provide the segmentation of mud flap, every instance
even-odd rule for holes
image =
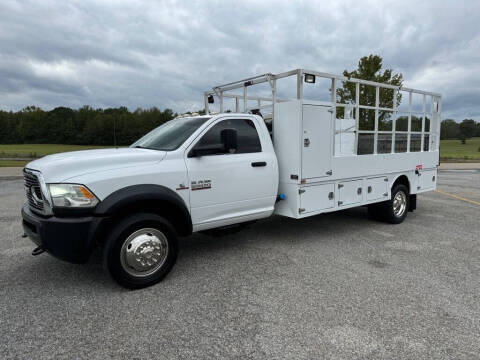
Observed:
[[[411,194],[413,195],[409,195],[409,207],[408,211],[411,212],[412,212],[416,209],[417,199],[417,195],[415,194]]]

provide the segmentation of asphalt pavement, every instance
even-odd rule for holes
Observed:
[[[164,281],[150,288],[134,291],[125,290],[116,285],[103,270],[100,254],[96,254],[88,265],[67,264],[46,254],[31,256],[33,244],[22,236],[20,209],[24,199],[22,180],[0,180],[0,359],[227,359],[478,359],[480,352],[480,170],[446,170],[439,173],[439,191],[419,195],[417,208],[401,225],[390,225],[369,220],[364,207],[297,220],[275,217],[257,223],[240,233],[216,238],[198,234],[181,240],[181,250],[176,266]]]

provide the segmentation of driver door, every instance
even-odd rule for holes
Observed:
[[[196,231],[255,219],[270,215],[273,210],[277,191],[278,173],[275,156],[272,151],[268,152],[262,151],[262,145],[255,119],[234,119],[228,118],[215,121],[186,152],[185,158],[190,186],[190,202],[192,221]],[[197,156],[193,155],[195,149],[217,149],[224,141],[225,130],[236,133],[236,149],[225,149],[214,154]]]

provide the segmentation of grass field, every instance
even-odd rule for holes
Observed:
[[[0,160],[0,167],[24,167],[29,161],[10,160]]]
[[[455,162],[468,161],[470,162],[475,161],[480,162],[480,137],[477,137],[466,140],[466,144],[462,145],[460,140],[441,140],[440,149],[440,157],[442,161],[451,161]]]
[[[108,146],[99,146],[77,145],[44,144],[17,144],[1,145],[0,143],[0,158],[16,158],[20,157],[31,158],[36,158],[51,154],[65,152],[81,150],[95,149],[100,148],[108,148]]]
[[[76,145],[42,144],[20,144],[0,145],[0,167],[23,167],[29,161],[19,160],[14,160],[18,158],[36,158],[51,154],[63,152],[103,148],[107,148],[112,146],[98,146]],[[440,155],[442,161],[461,162],[480,162],[480,137],[467,139],[466,145],[462,145],[460,140],[441,140]]]
[[[82,150],[105,148],[108,148],[112,146],[99,146],[77,145],[46,144],[12,144],[6,145],[0,144],[0,167],[24,167],[30,160],[18,160],[18,158],[38,158],[47,155],[57,153]]]

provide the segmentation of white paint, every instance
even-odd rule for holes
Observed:
[[[210,122],[199,137],[187,147],[184,153],[184,158],[190,181],[211,180],[211,188],[206,190],[194,190],[190,186],[190,207],[192,219],[196,229],[203,229],[238,222],[245,221],[245,215],[251,219],[270,216],[273,211],[277,194],[278,180],[278,169],[277,160],[268,133],[262,120],[256,116],[246,116],[242,114],[239,118],[248,118],[252,120],[261,138],[262,151],[257,153],[231,154],[188,158],[187,154],[209,129],[220,122],[239,117],[239,115],[221,116]],[[252,162],[265,162],[267,166],[259,167],[253,167]]]
[[[433,107],[430,138],[432,142],[429,151],[411,152],[399,153],[376,154],[376,144],[371,155],[356,155],[355,146],[358,132],[345,131],[345,138],[341,132],[358,124],[358,111],[361,107],[376,111],[375,140],[378,136],[378,111],[386,109],[379,108],[378,93],[380,87],[399,90],[395,86],[312,71],[307,72],[317,76],[332,79],[333,90],[337,81],[349,81],[377,87],[376,107],[366,107],[356,102],[356,118],[339,121],[340,137],[335,134],[334,120],[337,107],[347,105],[336,103],[335,90],[329,102],[302,100],[302,75],[307,70],[297,69],[277,75],[268,74],[216,87],[217,92],[205,92],[205,98],[210,94],[227,97],[226,91],[242,88],[246,97],[245,80],[252,86],[269,81],[272,90],[273,116],[273,143],[264,121],[257,115],[232,113],[214,115],[201,126],[177,149],[168,152],[133,148],[83,151],[54,155],[29,163],[27,167],[40,171],[47,183],[64,182],[85,184],[101,201],[116,191],[131,185],[146,184],[162,185],[178,193],[191,213],[194,231],[222,226],[270,216],[274,211],[280,215],[297,218],[388,200],[391,195],[391,187],[400,176],[407,176],[411,195],[435,189],[439,155],[438,146],[441,98],[438,94],[403,88],[412,98],[412,93],[429,95],[439,105]],[[255,153],[213,155],[189,158],[188,153],[213,125],[229,119],[248,119],[253,122],[260,138],[262,151]],[[276,80],[289,76],[297,77],[297,100],[285,101],[276,99]],[[209,182],[210,186],[197,190],[192,189],[192,182]],[[287,197],[276,204],[277,193],[284,193]],[[252,162],[265,162],[267,166],[253,167]],[[230,95],[238,100],[242,95]],[[258,102],[270,100],[258,97]],[[395,124],[391,137],[395,138]],[[337,145],[340,152],[333,153]],[[250,94],[248,99],[256,99]]]

